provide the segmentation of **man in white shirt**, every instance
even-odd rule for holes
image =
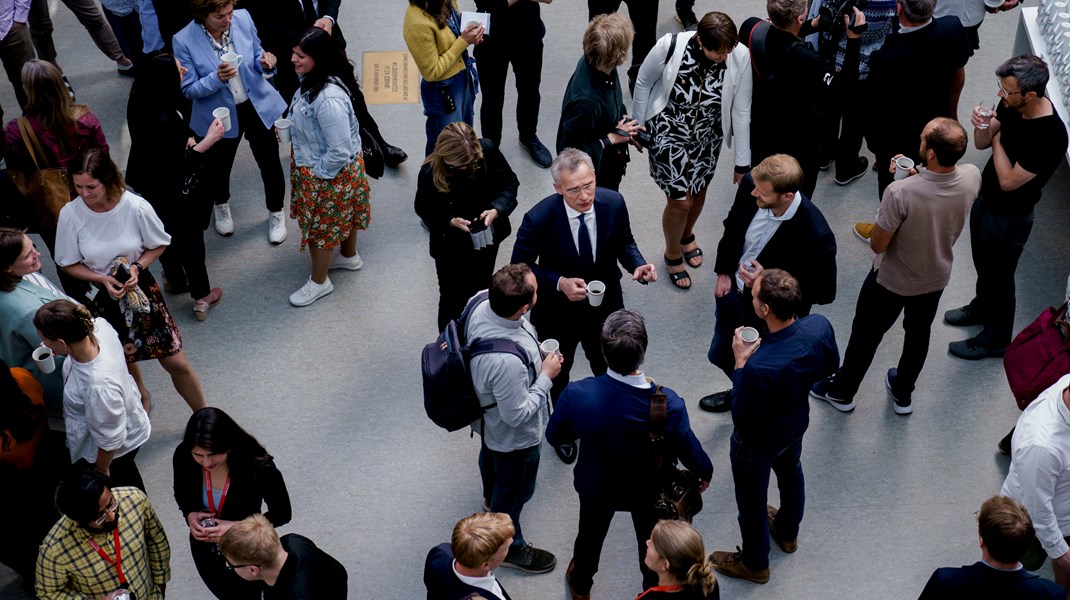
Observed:
[[[425,563],[424,582],[428,592],[427,600],[459,600],[474,594],[493,600],[510,600],[509,596],[494,575],[493,570],[502,564],[512,543],[515,531],[510,517],[505,513],[475,513],[461,520],[455,525],[450,543],[443,543],[430,549]]]
[[[1070,469],[1070,375],[1066,375],[1045,391],[1024,410],[1018,421],[1012,440],[1012,460],[1008,474],[1000,493],[1021,502],[1031,515],[1036,535],[1035,547],[1021,561],[1027,570],[1037,570],[1043,563],[1045,554],[1052,559],[1053,572],[1056,582],[1066,587],[1070,582]]]

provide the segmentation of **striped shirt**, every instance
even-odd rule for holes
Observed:
[[[107,561],[87,542],[91,538],[111,559],[115,559],[114,533],[88,530],[64,515],[52,528],[42,543],[36,567],[36,591],[38,598],[46,600],[70,600],[101,597],[119,588],[120,584],[115,566]],[[112,495],[118,501],[117,522],[120,538],[121,567],[130,589],[139,600],[162,599],[163,595],[158,586],[164,585],[170,578],[170,551],[164,530],[146,495],[135,487],[119,487],[112,489]]]

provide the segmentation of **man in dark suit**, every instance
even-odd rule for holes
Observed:
[[[577,346],[581,343],[595,375],[605,373],[607,366],[600,347],[600,335],[603,322],[610,313],[624,307],[618,262],[630,273],[632,280],[644,283],[656,281],[656,269],[643,258],[632,235],[627,207],[622,196],[614,191],[596,187],[595,171],[590,156],[580,150],[565,148],[552,163],[551,168],[556,193],[544,199],[527,212],[517,233],[511,263],[526,263],[535,275],[541,292],[538,305],[531,311],[531,322],[544,337],[558,340],[563,358],[562,372],[554,380],[551,396],[554,402],[567,385]],[[588,301],[589,283],[595,281],[605,284],[600,306]],[[558,449],[558,454],[567,464],[575,460],[575,445],[570,449]]]
[[[453,530],[451,542],[439,544],[430,550],[425,561],[424,580],[428,600],[460,600],[476,596],[496,600],[511,600],[509,596],[494,575],[493,570],[502,565],[512,542],[515,531],[509,514],[485,512],[474,514],[458,521]]]
[[[782,153],[766,158],[741,180],[732,208],[724,221],[724,233],[718,245],[715,267],[718,277],[715,293],[716,317],[715,330],[708,354],[709,361],[731,378],[734,364],[731,346],[736,328],[743,325],[763,330],[765,324],[755,314],[751,300],[753,283],[764,269],[775,268],[788,271],[799,283],[803,297],[796,316],[807,316],[814,304],[830,304],[836,297],[836,239],[823,214],[800,190],[804,180],[803,169],[795,158]],[[724,391],[701,398],[700,408],[712,412],[727,412],[731,393]]]
[[[608,372],[567,385],[547,426],[546,437],[549,443],[556,446],[579,439],[583,441],[582,452],[574,471],[574,486],[580,498],[579,527],[574,547],[574,555],[565,574],[572,600],[588,599],[606,535],[616,511],[629,512],[633,523],[644,590],[658,584],[658,575],[644,564],[646,543],[657,520],[650,491],[655,473],[655,457],[650,438],[652,396],[659,391],[665,395],[664,449],[663,464],[675,464],[677,459],[702,481],[699,491],[705,491],[713,473],[713,465],[690,426],[685,401],[668,387],[658,386],[640,370],[648,344],[648,336],[642,316],[632,310],[619,310],[608,316],[600,334],[600,346],[608,365]]]
[[[1022,504],[1006,496],[993,496],[984,502],[977,516],[982,561],[958,568],[947,567],[935,569],[918,600],[932,600],[950,598],[1038,600],[1063,600],[1067,595],[1062,586],[1032,574],[1025,570],[1020,560],[1025,556],[1033,541],[1035,534],[1030,515]]]

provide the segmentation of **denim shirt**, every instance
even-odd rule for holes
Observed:
[[[356,117],[349,97],[344,89],[333,83],[328,83],[311,104],[299,89],[295,94],[290,109],[292,145],[295,165],[299,167],[310,167],[317,178],[332,180],[344,167],[355,159],[361,150],[361,141]]]

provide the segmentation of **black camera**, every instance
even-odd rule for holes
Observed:
[[[845,32],[844,16],[851,16],[849,27],[853,33],[861,34],[868,28],[868,24],[855,25],[853,9],[857,8],[861,11],[867,7],[867,0],[826,0],[819,9],[820,31],[829,33],[833,39],[839,39]]]
[[[654,142],[654,135],[648,131],[644,130],[637,130],[634,134],[633,139],[641,146],[648,149]]]

